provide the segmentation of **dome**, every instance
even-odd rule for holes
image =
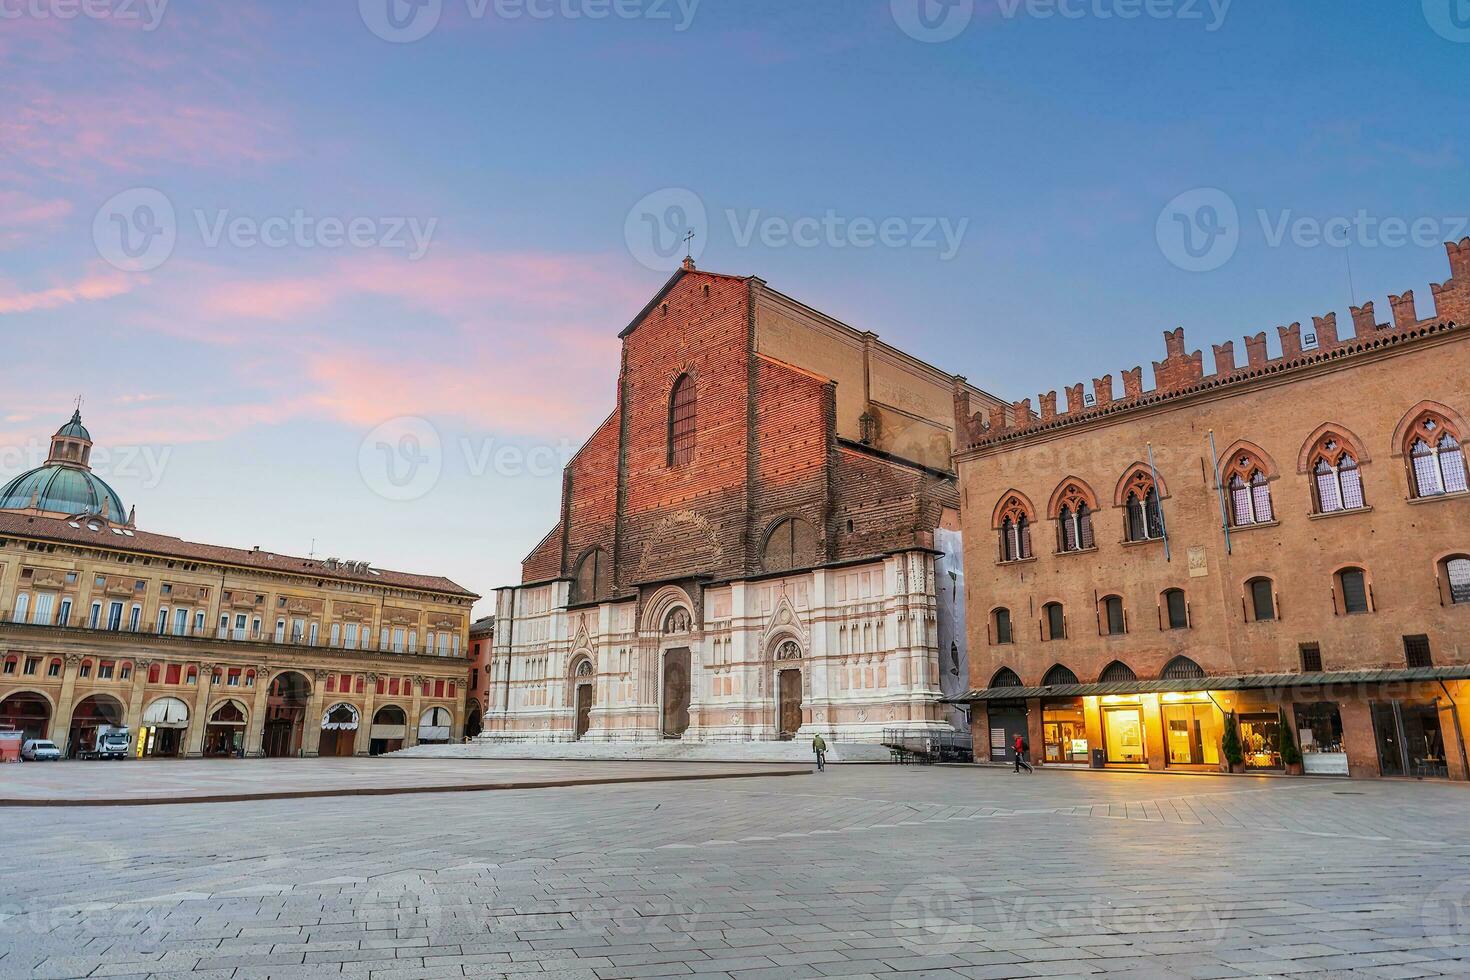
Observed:
[[[74,412],[70,421],[64,425],[57,431],[56,436],[81,439],[92,442],[90,433],[82,423],[79,409]]]
[[[13,478],[0,489],[0,510],[35,510],[46,513],[70,516],[83,513],[104,514],[112,521],[122,523],[128,519],[128,512],[118,494],[105,482],[86,469],[70,465],[50,463]]]

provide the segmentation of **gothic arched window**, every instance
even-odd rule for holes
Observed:
[[[682,374],[674,383],[670,396],[667,461],[670,468],[685,465],[692,461],[695,446],[697,422],[697,398],[694,378],[688,374]]]
[[[1433,413],[1425,413],[1411,428],[1407,443],[1407,453],[1410,459],[1413,497],[1422,498],[1464,492],[1469,488],[1464,451],[1459,436],[1443,418]]]
[[[1243,527],[1274,522],[1274,514],[1265,466],[1252,454],[1247,452],[1234,457],[1226,475],[1231,507],[1231,521],[1233,526]]]

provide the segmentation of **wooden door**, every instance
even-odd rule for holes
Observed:
[[[779,673],[779,737],[784,740],[793,740],[802,724],[802,676],[800,670],[786,670]]]
[[[666,650],[664,658],[663,713],[663,735],[667,738],[681,738],[690,725],[691,665],[691,654],[688,648]]]
[[[593,686],[589,684],[582,684],[577,687],[576,694],[576,709],[575,740],[581,740],[590,729],[590,718],[593,702]]]

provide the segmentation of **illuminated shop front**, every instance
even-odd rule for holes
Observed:
[[[1233,768],[1225,752],[1227,726],[1233,724],[1241,752],[1234,770],[1249,773],[1324,776],[1374,776],[1466,779],[1470,772],[1465,739],[1457,737],[1470,689],[1470,666],[1342,672],[1220,676],[1182,676],[1025,686],[1007,669],[996,673],[1008,683],[968,692],[960,699],[969,704],[974,723],[976,761],[1010,762],[1015,735],[1025,733],[1032,744],[1034,764],[1128,770],[1222,772]]]

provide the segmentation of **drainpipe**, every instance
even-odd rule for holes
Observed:
[[[1444,692],[1449,703],[1451,715],[1455,728],[1462,765],[1462,771],[1466,773],[1466,778],[1470,780],[1470,760],[1467,760],[1467,753],[1464,730],[1460,721],[1457,704],[1449,691],[1442,678],[1437,682]]]

